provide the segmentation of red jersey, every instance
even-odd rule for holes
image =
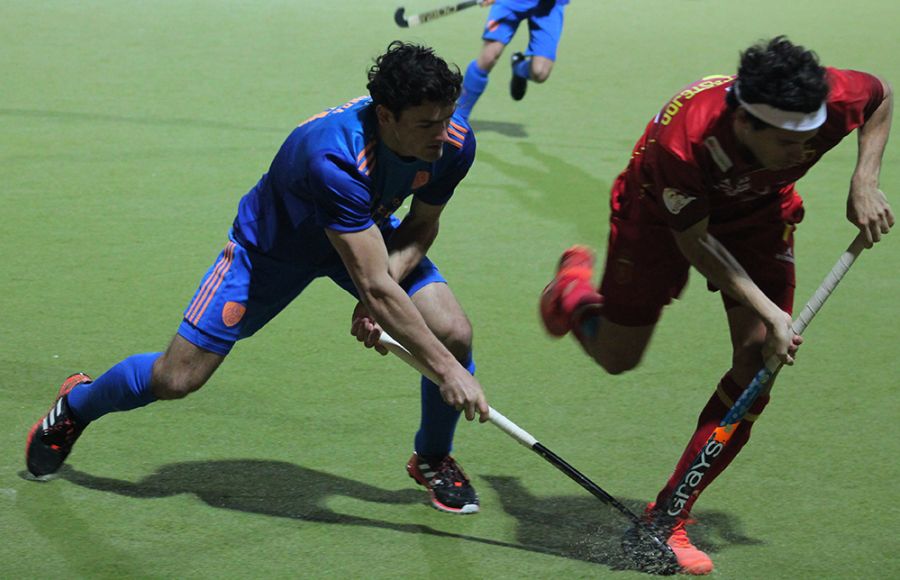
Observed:
[[[612,206],[614,213],[636,201],[640,204],[643,217],[681,231],[709,216],[711,230],[730,229],[747,219],[799,221],[802,203],[793,185],[829,150],[872,115],[883,100],[883,86],[876,77],[862,72],[826,68],[829,91],[827,102],[827,120],[806,146],[806,158],[801,164],[780,170],[768,170],[762,167],[736,139],[733,129],[734,111],[726,105],[726,93],[736,80],[736,76],[707,77],[688,86],[671,99],[649,124],[634,149],[629,165],[619,177],[619,187],[613,188]]]

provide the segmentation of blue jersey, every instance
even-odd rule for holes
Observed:
[[[434,162],[401,158],[386,147],[377,136],[377,121],[370,97],[361,97],[314,116],[301,124],[289,135],[272,162],[268,171],[241,200],[233,226],[233,235],[241,245],[279,260],[310,265],[325,265],[340,259],[324,232],[326,228],[342,232],[362,231],[374,225],[383,229],[395,226],[397,221],[393,214],[411,194],[427,204],[442,205],[447,202],[473,162],[475,151],[474,134],[466,121],[456,115],[452,118],[441,158]]]

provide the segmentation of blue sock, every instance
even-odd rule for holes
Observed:
[[[70,409],[78,420],[85,423],[90,422],[108,413],[116,411],[125,411],[144,406],[156,400],[150,388],[150,382],[153,363],[162,353],[158,352],[134,355],[118,363],[91,383],[84,383],[73,388],[70,392],[67,399]]]
[[[527,79],[531,78],[530,77],[531,58],[526,58],[522,60],[515,63],[512,68],[513,73],[517,76]]]
[[[422,376],[421,387],[421,396],[422,416],[419,430],[415,437],[415,452],[421,456],[443,456],[450,453],[456,426],[461,412],[443,402],[438,385]],[[470,354],[469,362],[465,366],[470,373],[474,375],[475,369],[474,362]]]
[[[469,65],[464,76],[462,92],[457,102],[457,112],[467,120],[471,113],[473,107],[486,88],[488,81],[488,73],[477,66],[477,60],[472,60]]]

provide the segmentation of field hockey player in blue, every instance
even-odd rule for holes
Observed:
[[[94,380],[80,372],[65,380],[50,411],[34,424],[27,438],[26,463],[32,476],[43,478],[57,472],[86,426],[109,412],[131,410],[164,399],[179,399],[204,386],[237,342],[254,334],[280,312],[316,278],[327,277],[359,299],[352,316],[351,333],[368,346],[375,347],[382,326],[442,380],[440,385],[422,377],[422,415],[407,472],[430,492],[432,506],[450,513],[478,512],[478,495],[450,453],[459,415],[486,420],[489,410],[482,388],[473,375],[470,323],[435,265],[425,255],[437,235],[440,213],[473,163],[476,139],[466,121],[453,113],[463,79],[428,47],[395,41],[368,72],[370,96],[358,98],[307,119],[289,135],[260,181],[241,199],[225,248],[202,280],[167,351],[130,356]],[[392,214],[411,196],[410,209],[402,221]]]
[[[522,22],[527,20],[529,29],[529,42],[525,52],[516,52],[511,56],[512,74],[510,85],[510,96],[517,101],[524,98],[529,80],[542,83],[548,79],[556,59],[557,49],[562,34],[564,9],[570,0],[485,0],[482,5],[491,7],[482,37],[484,42],[479,56],[469,64],[465,73],[462,92],[457,105],[457,113],[468,121],[473,107],[487,87],[488,77]]]

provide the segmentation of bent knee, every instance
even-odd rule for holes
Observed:
[[[165,400],[171,400],[183,398],[202,387],[205,381],[192,380],[188,377],[184,377],[164,376],[165,377],[154,377],[152,388],[154,394],[158,399]]]
[[[553,61],[535,58],[532,62],[530,73],[530,80],[536,83],[544,83],[549,77],[553,67]]]
[[[606,372],[611,375],[620,375],[637,367],[640,361],[640,359],[636,360],[606,359],[595,357],[595,359]]]
[[[470,356],[472,344],[472,328],[470,323],[466,319],[462,319],[451,326],[441,333],[440,340],[445,346],[454,356],[459,361],[466,361]]]
[[[153,392],[156,397],[161,400],[172,400],[181,399],[186,397],[200,388],[203,384],[173,381],[172,382],[154,383],[153,388]]]
[[[611,353],[603,351],[589,351],[588,353],[609,375],[618,375],[631,370],[638,366],[641,360],[641,355],[624,355],[620,353]]]
[[[224,359],[224,355],[217,354],[194,345],[179,335],[175,335],[167,351],[154,362],[151,378],[151,388],[154,395],[159,399],[180,399],[197,390],[203,386],[213,374]]]
[[[539,84],[545,82],[549,78],[550,74],[550,70],[548,69],[545,71],[532,71],[530,78],[531,81]]]

